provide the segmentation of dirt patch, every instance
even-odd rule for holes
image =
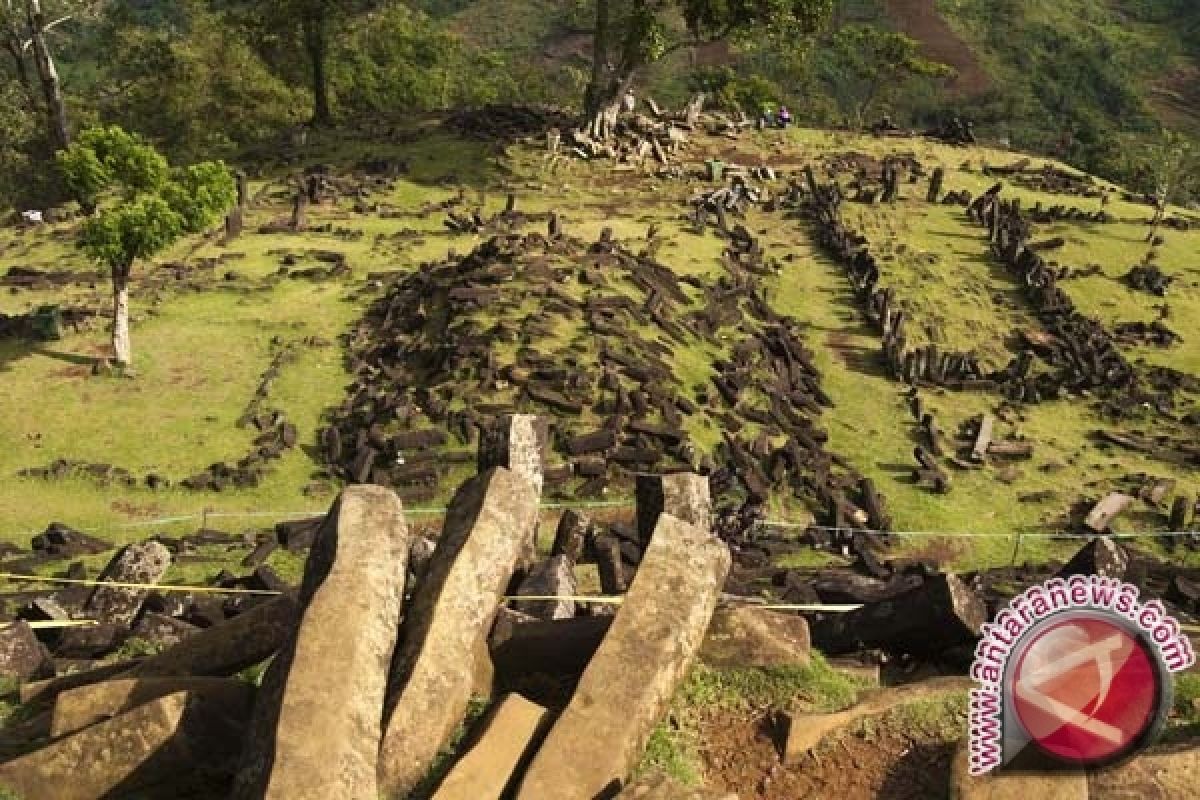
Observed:
[[[983,92],[991,87],[991,80],[982,68],[970,47],[947,23],[936,10],[935,0],[884,0],[884,4],[889,15],[901,31],[920,42],[922,53],[926,58],[949,65],[955,69],[958,75],[949,82],[949,90],[960,95],[975,95]]]
[[[914,737],[884,727],[869,737],[849,734],[836,743],[825,746],[793,768],[783,766],[776,743],[781,738],[780,726],[768,716],[736,716],[721,712],[703,721],[699,748],[706,782],[714,788],[737,792],[742,800],[796,800],[800,798],[836,798],[840,800],[938,800],[949,797],[948,778],[955,747],[951,743]]]
[[[1200,127],[1200,67],[1190,64],[1173,69],[1158,83],[1152,86],[1148,99],[1149,104],[1163,121],[1170,124],[1194,128]]]
[[[159,515],[163,513],[162,506],[155,503],[140,505],[127,501],[118,500],[112,502],[110,506],[113,510],[132,518],[151,518]]]

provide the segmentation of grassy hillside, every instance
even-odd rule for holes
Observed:
[[[297,155],[299,163],[333,163],[338,180],[363,181],[361,159],[404,159],[409,170],[398,178],[372,183],[365,200],[349,196],[311,209],[309,233],[257,233],[257,227],[287,216],[290,196],[282,173],[263,178],[243,236],[225,245],[216,235],[187,242],[156,264],[141,264],[133,299],[136,378],[93,375],[90,364],[107,350],[103,318],[56,343],[0,340],[0,439],[0,538],[20,542],[55,519],[122,540],[146,533],[126,526],[169,516],[225,512],[263,513],[264,517],[210,517],[209,525],[239,530],[271,522],[280,513],[321,510],[335,484],[323,465],[317,435],[348,384],[342,339],[381,291],[372,273],[405,274],[451,250],[465,254],[483,238],[447,231],[438,204],[460,193],[491,215],[511,190],[525,213],[558,212],[570,234],[591,241],[610,226],[617,240],[634,247],[651,224],[661,231],[657,259],[677,274],[718,281],[723,241],[710,232],[697,236],[683,217],[689,195],[712,186],[696,177],[678,180],[614,171],[607,163],[572,162],[550,171],[536,146],[518,143],[494,160],[488,148],[429,130],[386,143],[333,132]],[[1021,533],[1020,557],[1046,557],[1072,548],[1041,537],[1068,529],[1070,510],[1113,489],[1140,487],[1139,473],[1177,481],[1160,506],[1140,503],[1116,525],[1126,532],[1164,530],[1171,496],[1200,492],[1196,470],[1095,442],[1097,429],[1187,432],[1166,417],[1113,421],[1086,395],[1015,408],[993,393],[923,389],[924,402],[949,436],[970,416],[998,412],[997,438],[1020,436],[1036,445],[1033,460],[952,474],[952,491],[939,495],[909,480],[916,432],[902,385],[887,375],[880,360],[878,335],[866,325],[841,269],[815,247],[809,222],[754,208],[742,223],[760,238],[777,273],[763,284],[771,307],[796,319],[834,405],[822,417],[830,449],[874,481],[887,500],[897,531],[928,532],[898,539],[900,548],[968,566],[1008,562]],[[924,181],[904,186],[895,205],[847,204],[847,220],[870,239],[902,307],[917,321],[909,339],[976,351],[987,366],[1000,368],[1012,357],[1014,334],[1037,326],[1012,280],[988,256],[986,231],[969,222],[960,206],[926,204]],[[979,192],[995,181],[981,170],[1014,160],[1012,153],[808,130],[747,134],[737,141],[702,136],[688,157],[694,169],[709,154],[747,166],[770,165],[786,176],[800,176],[805,165],[845,163],[846,156],[912,155],[926,167],[947,169],[946,189]],[[1079,308],[1108,324],[1155,319],[1162,299],[1127,288],[1119,278],[1144,254],[1147,208],[1117,199],[1106,208],[1118,221],[1103,225],[1065,222],[1037,226],[1035,238],[1065,238],[1053,260],[1094,273],[1064,283]],[[235,426],[274,356],[288,342],[297,348],[263,401],[298,426],[299,447],[287,451],[257,487],[214,492],[184,490],[177,481],[219,461],[233,462],[253,446],[257,430]],[[1174,276],[1168,322],[1184,339],[1172,348],[1122,346],[1129,361],[1200,373],[1200,342],[1191,323],[1200,316],[1200,226],[1189,232],[1166,231],[1157,263]],[[80,271],[91,269],[71,247],[72,222],[29,232],[0,232],[0,276],[13,266]],[[86,475],[53,480],[17,477],[18,470],[49,465],[57,459],[107,463],[141,476],[153,471],[177,482],[170,490],[102,483]],[[14,315],[50,302],[107,310],[104,281],[60,290],[12,289],[0,296],[0,311]],[[1065,204],[1097,211],[1100,201],[1010,187],[1026,206]],[[349,273],[313,278],[282,273],[323,266],[311,256],[317,250],[344,252]],[[675,358],[687,383],[711,373],[713,353],[680,351]],[[802,522],[807,514],[784,494],[771,502],[772,519]],[[1179,393],[1173,418],[1197,407],[1197,396]],[[707,448],[721,439],[716,429],[697,429],[696,441]],[[937,532],[984,534],[980,539],[940,538]],[[616,489],[603,499],[618,503],[628,498]],[[497,346],[498,368],[513,354]],[[560,331],[567,342],[582,332]]]
[[[829,32],[850,24],[868,24],[901,31],[920,41],[924,56],[951,65],[958,74],[946,86],[920,79],[905,85],[872,113],[890,112],[900,124],[925,125],[951,112],[973,117],[982,136],[1007,141],[1016,148],[1056,156],[1082,168],[1128,182],[1139,180],[1135,159],[1162,124],[1200,136],[1200,13],[1190,0],[1073,0],[1055,4],[1020,0],[838,0]],[[735,67],[737,81],[764,80],[748,91],[791,104],[809,124],[840,124],[849,116],[839,101],[850,78],[828,49],[828,33],[816,39],[803,57],[788,50],[793,43],[754,39],[680,54],[646,71],[643,87],[661,101],[681,104],[705,70],[725,64]],[[528,57],[553,79],[538,93],[574,105],[581,93],[589,46],[586,15],[530,0],[478,0],[454,5],[453,27],[474,41]]]

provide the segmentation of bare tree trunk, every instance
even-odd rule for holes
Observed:
[[[604,88],[608,82],[608,68],[607,64],[611,33],[610,14],[610,0],[597,0],[596,7],[595,30],[593,37],[592,62],[590,79],[585,91],[584,111],[587,118],[592,119],[600,111],[603,104],[602,96]]]
[[[129,366],[132,362],[132,352],[129,325],[129,296],[128,283],[130,267],[114,268],[112,272],[114,309],[112,333],[112,344],[115,361],[122,366]]]
[[[58,74],[52,57],[47,46],[45,36],[45,21],[39,0],[26,0],[28,19],[36,67],[38,72],[46,102],[51,140],[57,150],[66,149],[70,143],[70,138],[67,114]]]
[[[26,94],[32,102],[35,99],[26,61],[24,57],[21,37],[18,31],[14,20],[8,19],[8,28],[4,33],[4,45],[12,60],[15,73]]]
[[[326,66],[327,45],[326,30],[326,21],[322,13],[319,12],[305,17],[303,23],[304,43],[310,63],[314,108],[313,122],[318,125],[329,125],[332,121],[328,93],[328,84]]]

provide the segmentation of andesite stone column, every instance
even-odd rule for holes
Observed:
[[[652,729],[667,709],[673,695],[699,651],[731,563],[728,549],[708,531],[663,513],[658,522],[633,582],[608,632],[580,680],[572,699],[549,733],[522,781],[516,800],[589,800],[617,793],[639,762]]]
[[[300,620],[265,674],[232,797],[247,800],[378,800],[377,767],[385,691],[400,619],[410,542],[400,500],[389,488],[362,485],[346,487],[334,504],[318,532],[306,566],[300,594]]]
[[[421,781],[467,711],[480,661],[487,657],[486,639],[503,595],[536,525],[539,495],[531,481],[514,471],[498,466],[464,483],[451,501],[440,538],[412,607],[407,612],[393,663],[384,712],[384,734],[379,763],[380,785],[386,797],[404,797]]]

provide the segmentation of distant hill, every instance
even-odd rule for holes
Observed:
[[[958,75],[942,90],[923,85],[897,98],[889,111],[903,123],[923,124],[951,112],[971,115],[983,136],[1062,157],[1084,168],[1128,180],[1131,176],[1121,160],[1130,146],[1116,136],[1151,137],[1160,124],[1200,135],[1200,4],[1190,0],[1064,0],[1052,4],[1034,0],[839,0],[831,26],[866,23],[899,30],[920,41],[925,57],[951,65]],[[549,83],[571,101],[589,52],[588,20],[568,4],[531,0],[429,0],[424,4],[431,13],[443,13],[460,33],[479,44],[522,55],[548,72]],[[755,68],[738,60],[736,45],[684,54],[650,72],[642,83],[656,98],[668,103],[681,103],[690,91],[689,78],[698,66],[728,63],[744,74]],[[816,70],[813,81],[782,81],[783,100],[808,111],[807,120],[817,125],[841,121],[829,112],[839,75],[829,68]],[[812,59],[821,67],[822,52],[819,43]]]

